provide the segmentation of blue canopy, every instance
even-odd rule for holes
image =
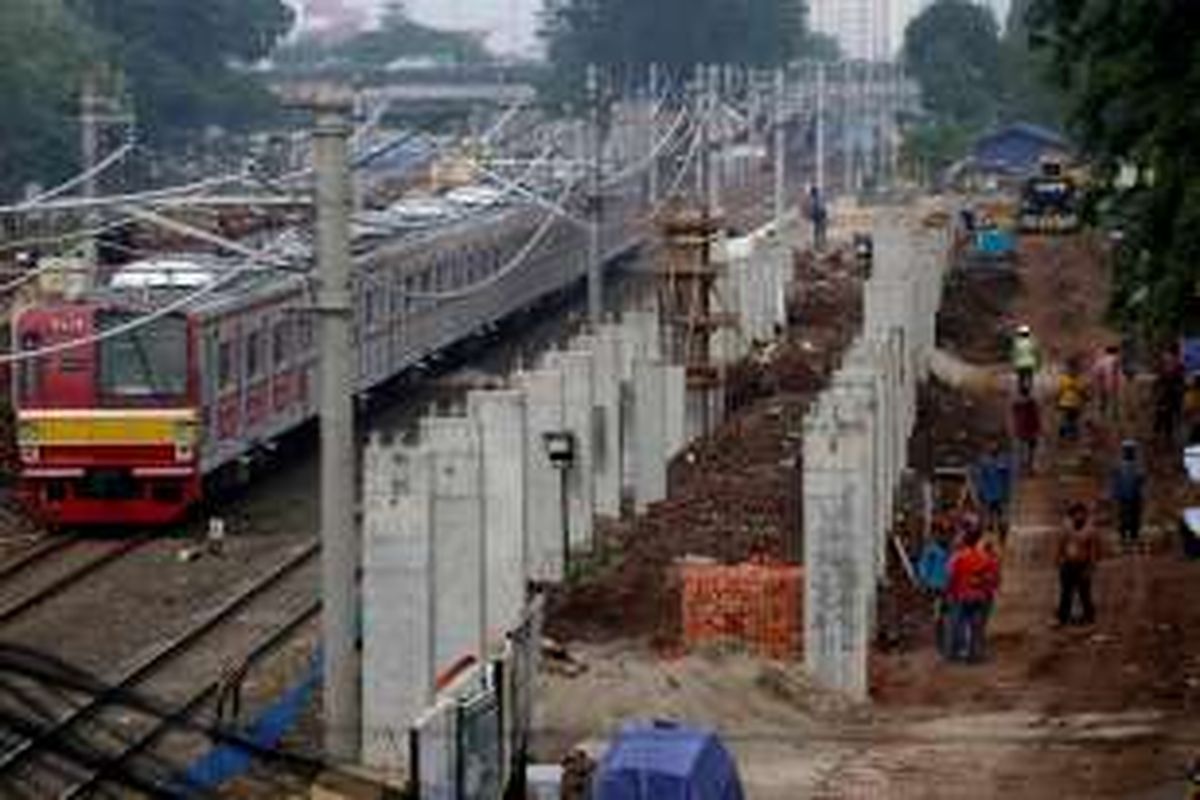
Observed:
[[[1022,175],[1037,174],[1040,158],[1049,153],[1063,153],[1071,151],[1070,143],[1058,133],[1042,127],[1025,123],[1017,123],[990,134],[977,141],[974,148],[974,161],[978,168],[986,171]]]
[[[622,728],[604,757],[593,779],[592,795],[594,800],[744,800],[735,762],[714,732],[669,722],[629,723]]]

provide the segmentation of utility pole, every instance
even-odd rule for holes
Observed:
[[[817,71],[815,137],[815,186],[820,197],[824,200],[825,190],[825,114],[826,92],[826,66],[824,62],[818,62],[816,66]]]
[[[80,100],[80,144],[81,168],[87,176],[81,187],[82,197],[90,200],[98,195],[98,183],[97,176],[90,174],[99,160],[99,155],[102,126],[106,120],[106,105],[101,96],[97,70],[88,70],[83,77]],[[99,256],[98,244],[95,237],[88,235],[81,244],[85,264],[84,271],[79,279],[80,286],[73,280],[80,290],[86,291],[96,284]],[[99,217],[93,209],[85,213],[85,227],[89,229],[96,227]]]
[[[655,152],[658,145],[658,126],[655,111],[658,105],[659,85],[659,69],[657,63],[650,63],[649,68],[648,88],[649,102],[648,114],[649,146],[650,163],[649,168],[649,186],[648,191],[650,209],[657,207],[659,197],[659,159]]]
[[[722,67],[718,65],[711,65],[707,72],[707,101],[709,124],[713,126],[707,149],[708,172],[707,203],[711,215],[716,215],[720,206],[724,164],[723,159],[721,130],[722,126],[716,125],[721,103],[721,89]]]
[[[786,122],[785,96],[786,88],[786,69],[781,67],[776,69],[774,79],[774,112],[772,116],[774,124],[774,218],[777,229],[781,229],[786,211],[786,138],[785,126]]]
[[[587,71],[587,93],[590,110],[590,152],[588,201],[589,207],[589,239],[587,272],[588,294],[588,319],[592,332],[598,331],[603,319],[603,258],[601,237],[603,218],[601,190],[601,174],[604,140],[601,125],[599,70],[595,65],[589,65]]]
[[[352,328],[350,230],[351,179],[348,158],[350,98],[327,97],[311,103],[316,116],[313,143],[316,178],[318,285],[318,311],[320,315],[320,470],[324,676],[325,747],[328,757],[341,762],[356,762],[359,757],[361,718],[360,658],[357,646],[358,592],[357,585],[360,556],[360,537],[355,516],[355,483],[354,397],[356,370],[351,335]]]

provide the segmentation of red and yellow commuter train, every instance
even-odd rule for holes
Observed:
[[[30,511],[44,523],[59,526],[157,526],[177,523],[204,497],[207,480],[240,463],[315,416],[319,367],[309,282],[303,273],[253,269],[226,280],[238,263],[191,257],[181,260],[158,259],[117,274],[118,280],[77,300],[49,302],[19,311],[12,326],[15,347],[30,354],[16,369],[13,382],[22,495]],[[544,211],[511,205],[385,241],[357,260],[354,285],[359,392],[388,381],[444,348],[477,333],[582,277],[586,268],[581,228],[561,220],[546,228]],[[213,281],[218,288],[185,310],[145,323],[146,313]],[[528,244],[538,232],[545,234],[530,252]]]

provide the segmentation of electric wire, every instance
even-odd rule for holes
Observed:
[[[135,144],[130,138],[102,160],[74,177],[55,187],[44,191],[33,197],[12,206],[17,209],[30,208],[66,193],[78,186],[100,175],[124,159],[135,148]]]

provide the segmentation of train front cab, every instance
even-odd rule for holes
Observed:
[[[109,338],[24,360],[17,369],[13,389],[17,423],[21,495],[31,514],[47,525],[62,527],[97,526],[161,526],[179,521],[200,498],[198,414],[195,405],[194,336],[186,316],[173,315]],[[15,340],[22,351],[50,350],[67,342],[86,340],[136,320],[140,313],[92,305],[67,304],[25,310],[15,322]]]

